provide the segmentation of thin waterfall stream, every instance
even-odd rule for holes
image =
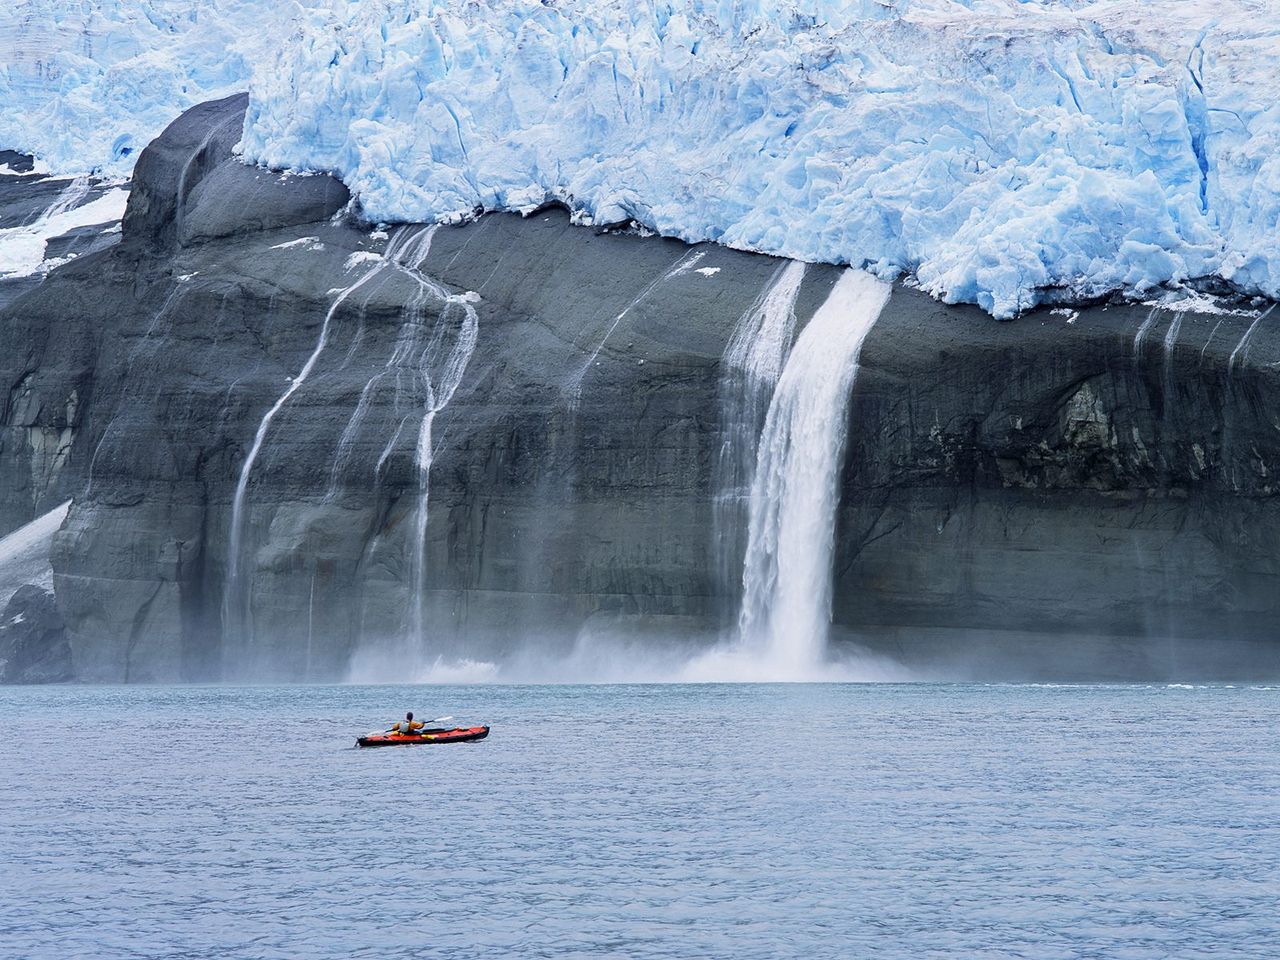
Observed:
[[[249,602],[243,569],[245,505],[253,469],[260,456],[273,421],[314,370],[331,337],[333,320],[339,307],[374,278],[391,270],[415,283],[414,291],[402,308],[400,328],[389,359],[366,383],[350,419],[339,438],[324,498],[334,500],[344,471],[353,461],[355,441],[381,388],[392,389],[391,401],[399,424],[370,472],[376,480],[409,421],[418,419],[413,458],[416,480],[413,532],[408,547],[408,593],[404,625],[406,637],[419,653],[423,653],[426,576],[425,553],[429,511],[430,472],[435,452],[432,427],[437,414],[450,402],[458,388],[478,338],[478,317],[472,293],[453,294],[421,272],[437,227],[403,227],[388,244],[380,260],[335,296],[326,314],[317,342],[301,370],[262,418],[239,476],[233,500],[223,608],[224,628],[249,629]],[[439,308],[428,318],[428,306],[434,302]]]
[[[576,411],[581,401],[582,389],[586,376],[597,363],[599,355],[610,338],[627,315],[647,298],[663,283],[693,270],[706,255],[706,251],[692,251],[685,253],[666,271],[655,279],[630,301],[626,307],[615,316],[601,339],[569,382],[567,386],[570,408]]]
[[[393,404],[399,423],[372,470],[376,479],[413,414],[398,416],[408,393],[422,411],[413,452],[417,480],[414,533],[409,550],[409,594],[405,624],[406,639],[421,658],[427,655],[424,616],[427,568],[425,555],[430,503],[430,475],[435,453],[433,430],[435,416],[449,404],[460,384],[478,340],[478,315],[473,304],[479,297],[473,293],[452,294],[421,271],[439,226],[421,228],[406,228],[392,243],[398,243],[398,252],[389,258],[393,267],[416,284],[416,291],[402,311],[403,320],[393,351],[384,367],[369,380],[340,439],[325,500],[334,498],[342,469],[352,459],[352,446],[377,390],[390,376],[394,389]],[[441,305],[432,323],[426,322],[425,312],[429,299]]]
[[[310,376],[329,341],[334,318],[341,305],[372,280],[390,269],[413,280],[417,288],[404,309],[405,317],[392,357],[366,386],[352,418],[340,438],[326,498],[331,497],[342,465],[350,456],[350,448],[376,387],[390,373],[396,377],[397,408],[404,389],[401,380],[406,374],[412,377],[424,399],[423,425],[415,452],[419,492],[418,513],[425,513],[427,480],[431,456],[422,446],[430,443],[429,421],[452,396],[476,341],[477,316],[468,295],[453,295],[418,272],[428,252],[436,227],[405,228],[392,238],[382,256],[354,282],[337,293],[327,311],[316,344],[302,368],[260,421],[250,451],[242,466],[233,498],[223,605],[224,628],[243,627],[247,621],[247,599],[242,570],[246,496],[253,470],[275,418]],[[411,557],[412,583],[409,620],[417,637],[421,639],[421,616],[411,611],[421,609],[422,560]],[[423,311],[429,296],[443,303],[438,321],[429,333],[423,321]],[[444,347],[443,330],[455,314],[460,314],[460,332],[449,350]],[[422,530],[411,549],[420,555],[425,543],[425,522],[414,525]],[[444,366],[438,384],[432,381],[432,368],[436,363]]]
[[[307,379],[327,345],[332,321],[339,307],[355,292],[384,270],[389,261],[385,253],[382,259],[354,282],[340,291],[334,298],[325,315],[315,346],[297,375],[290,379],[289,385],[275,402],[265,413],[257,428],[251,448],[242,466],[233,498],[228,544],[227,567],[223,601],[223,629],[243,626],[244,594],[240,568],[244,505],[251,475],[273,420]]]
[[[432,429],[436,415],[449,404],[460,384],[478,339],[478,315],[470,301],[464,295],[449,297],[431,340],[423,354],[419,369],[425,384],[427,395],[426,409],[421,420],[415,452],[415,461],[418,472],[418,498],[415,522],[415,534],[412,553],[412,596],[410,610],[410,638],[416,642],[420,654],[425,654],[424,611],[426,583],[426,539],[429,515],[430,474],[435,452]],[[447,315],[453,308],[461,308],[462,314],[458,335],[446,352],[443,344]],[[433,378],[433,365],[438,359],[443,361],[439,374]]]
[[[442,289],[426,280],[418,271],[428,256],[438,224],[416,231],[407,228],[391,242],[397,246],[393,253],[389,244],[388,254],[416,284],[415,293],[403,310],[405,318],[392,351],[385,365],[369,379],[362,391],[353,414],[340,437],[331,470],[326,500],[331,501],[337,493],[341,472],[351,461],[354,443],[377,392],[389,377],[393,377],[397,400],[403,392],[403,376],[410,371],[417,376],[415,354],[421,350],[422,311],[428,292],[435,293],[444,300],[448,296]]]
[[[761,293],[739,319],[722,358],[723,371],[720,385],[721,439],[716,468],[714,536],[721,588],[731,595],[740,587],[747,514],[759,440],[772,393],[780,376],[793,339],[796,323],[796,302],[808,267],[804,262],[788,261],[777,269]]]

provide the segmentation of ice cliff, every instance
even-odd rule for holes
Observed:
[[[0,36],[19,39],[24,56],[4,70],[0,141],[37,127],[54,159],[123,164],[122,148],[191,101],[253,79],[243,147],[246,158],[273,166],[335,171],[377,220],[459,220],[482,210],[526,210],[556,199],[590,224],[632,220],[661,234],[817,261],[863,265],[883,277],[908,276],[947,302],[973,302],[1004,318],[1045,299],[1094,297],[1118,290],[1142,297],[1157,286],[1218,277],[1249,293],[1280,296],[1280,81],[1273,56],[1280,14],[1269,0],[1126,0],[1018,2],[1014,0],[665,0],[492,0],[336,0],[286,7],[229,0],[213,3],[29,0],[0,18]],[[61,79],[51,86],[33,64],[45,48]]]
[[[457,219],[482,209],[526,209],[556,198],[593,223],[632,219],[663,234],[817,261],[862,264],[885,277],[913,272],[924,289],[948,302],[974,302],[1004,318],[1057,289],[1079,298],[1217,275],[1252,291],[1280,294],[1278,99],[1280,88],[1272,56],[1280,15],[1265,1],[1021,3],[1010,0],[815,3],[798,0],[631,2],[509,0],[493,4],[364,1],[310,14],[280,60],[257,74],[246,132],[246,155],[273,165],[337,170],[376,219]]]

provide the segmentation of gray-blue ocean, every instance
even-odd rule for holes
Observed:
[[[0,688],[0,955],[7,957],[303,957],[952,958],[1258,958],[1280,956],[1280,689],[1264,687],[885,685]],[[492,724],[492,737],[478,744],[354,750],[354,737],[384,725],[404,710]]]

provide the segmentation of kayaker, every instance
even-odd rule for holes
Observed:
[[[398,733],[403,735],[407,735],[422,729],[426,726],[424,723],[414,720],[414,716],[412,712],[407,712],[404,720],[397,723],[391,728],[389,732]]]

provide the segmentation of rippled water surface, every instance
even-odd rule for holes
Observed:
[[[1257,688],[810,685],[571,687],[12,688],[0,690],[0,953],[7,957],[733,957],[1267,958],[1280,952],[1280,689]],[[409,710],[492,724],[490,740],[471,745],[355,750],[352,739]]]

